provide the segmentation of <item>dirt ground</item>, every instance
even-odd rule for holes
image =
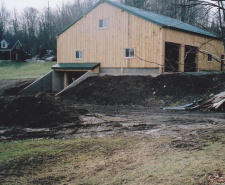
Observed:
[[[194,136],[200,129],[223,129],[224,113],[218,112],[188,111],[181,111],[163,110],[163,106],[178,105],[192,102],[206,97],[213,93],[218,93],[225,90],[224,73],[202,73],[169,74],[161,75],[155,78],[148,76],[107,76],[90,78],[67,92],[61,97],[53,97],[55,95],[40,93],[34,96],[23,96],[19,95],[20,90],[34,81],[34,79],[14,80],[4,80],[0,81],[0,117],[1,123],[0,140],[16,139],[42,137],[68,138],[87,137],[98,137],[118,135],[149,135],[154,137],[158,137],[164,135],[172,135],[179,138],[185,134],[186,136],[190,135]]]
[[[168,136],[173,138],[170,145],[175,148],[191,150],[199,150],[206,145],[206,141],[218,141],[225,133],[225,116],[224,112],[185,111],[163,110],[163,106],[178,105],[207,97],[212,93],[218,93],[225,90],[224,80],[225,74],[221,73],[205,74],[178,74],[164,75],[154,78],[149,76],[145,77],[128,77],[130,76],[116,77],[106,76],[99,78],[90,78],[65,94],[61,97],[57,97],[40,93],[35,96],[22,96],[18,94],[20,90],[33,81],[33,79],[21,80],[8,80],[0,81],[0,140],[3,141],[33,138],[55,138],[59,139],[86,138],[123,137],[157,138]]]

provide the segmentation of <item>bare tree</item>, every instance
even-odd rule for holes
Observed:
[[[39,13],[37,9],[30,7],[28,7],[24,9],[21,16],[21,25],[22,35],[22,39],[24,43],[25,44],[23,44],[26,50],[32,55],[37,51],[37,46],[36,44],[38,32],[38,25],[37,25],[39,18]]]
[[[10,18],[10,14],[6,8],[4,3],[2,2],[1,1],[0,10],[0,36],[1,40],[4,36],[4,34],[6,34],[8,27],[8,23]]]
[[[16,38],[19,37],[20,29],[20,25],[19,16],[16,10],[14,10],[12,14],[11,24],[12,23],[11,25],[12,33]]]

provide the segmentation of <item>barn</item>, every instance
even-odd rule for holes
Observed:
[[[221,58],[224,58],[224,51],[223,44],[220,38],[214,34],[174,19],[147,11],[107,0],[101,0],[89,10],[67,27],[60,32],[57,36],[57,64],[52,67],[52,71],[41,79],[34,83],[40,88],[27,88],[25,92],[36,92],[39,90],[53,92],[61,92],[70,87],[79,83],[90,76],[97,75],[147,75],[156,76],[163,73],[180,72],[217,71],[221,71]]]
[[[57,63],[62,66],[63,71],[63,64],[70,65],[70,71],[72,71],[73,65],[76,69],[76,64],[80,65],[88,63],[99,63],[99,74],[122,75],[150,75],[155,76],[165,72],[193,72],[205,70],[217,71],[221,70],[221,65],[220,60],[224,53],[223,44],[219,38],[214,34],[174,19],[147,11],[107,0],[101,0],[93,7],[73,23],[60,32],[57,36]],[[55,67],[60,71],[60,65]]]

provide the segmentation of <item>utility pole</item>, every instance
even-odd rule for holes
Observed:
[[[50,29],[49,31],[50,27],[50,13],[49,0],[48,3],[48,9],[47,7],[48,13],[47,17],[48,21],[47,19],[48,25],[48,33],[50,33]]]
[[[46,47],[47,45],[46,49],[49,49],[50,37],[50,9],[49,2],[48,0],[47,14],[47,38]]]

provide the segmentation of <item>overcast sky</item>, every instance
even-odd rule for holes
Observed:
[[[15,9],[19,12],[23,10],[24,8],[29,7],[33,7],[39,10],[43,9],[48,7],[48,1],[49,1],[49,6],[53,8],[56,8],[57,6],[62,4],[62,1],[64,2],[73,1],[73,0],[0,0],[3,4],[5,4],[7,10],[11,11]]]
[[[48,7],[48,1],[49,1],[49,4],[50,8],[56,8],[57,6],[62,4],[62,2],[67,2],[71,1],[72,2],[74,0],[4,0],[0,0],[3,4],[5,4],[7,10],[11,11],[15,9],[19,12],[23,10],[24,8],[29,7],[33,7],[39,10],[43,9]],[[209,0],[208,0],[204,0],[206,1],[213,2]]]

